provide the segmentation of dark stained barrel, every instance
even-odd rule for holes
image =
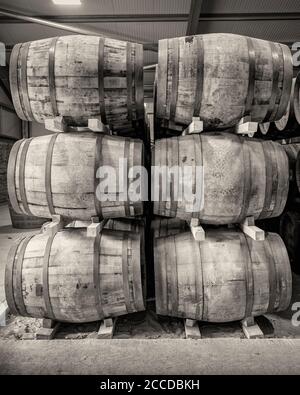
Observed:
[[[46,233],[23,239],[10,250],[5,275],[5,287],[7,303],[11,312],[15,315],[27,316],[37,318],[49,318],[58,321],[80,323],[97,321],[107,317],[115,317],[144,310],[141,275],[141,237],[136,233],[105,230],[95,238],[86,236],[86,229],[65,229],[52,236]]]
[[[270,122],[265,122],[267,123],[260,123],[259,125],[259,129],[262,134],[265,135],[267,134],[270,128]]]
[[[256,219],[260,219],[276,217],[282,213],[286,203],[289,189],[289,169],[287,156],[282,146],[275,142],[246,138],[234,134],[222,133],[200,133],[186,136],[157,140],[153,154],[153,164],[160,169],[160,173],[155,173],[153,181],[154,191],[154,214],[167,217],[175,217],[185,220],[198,217],[203,224],[219,225],[240,222],[248,216],[252,216]],[[176,179],[173,169],[179,168],[182,175],[181,181]],[[194,204],[193,198],[196,194],[198,206]],[[191,191],[193,196],[187,196],[184,191]],[[168,175],[163,173],[163,168],[167,169]],[[199,177],[197,178],[196,169],[199,169]],[[179,191],[176,197],[175,191]],[[201,168],[203,173],[201,177]]]
[[[300,192],[300,152],[298,152],[296,163],[296,183],[298,188],[299,194]]]
[[[153,237],[156,238],[172,235],[183,232],[187,230],[188,230],[188,226],[186,222],[177,218],[171,218],[155,217],[151,224],[151,228]]]
[[[210,322],[228,322],[240,320],[249,317],[286,310],[290,303],[292,291],[292,278],[288,255],[283,242],[277,234],[267,233],[265,241],[255,241],[238,230],[219,229],[213,230],[206,230],[206,241],[196,242],[190,232],[155,239],[155,270],[156,308],[157,314]]]
[[[136,122],[144,119],[143,68],[143,45],[94,36],[76,35],[70,35],[17,44],[13,49],[10,60],[10,81],[13,100],[16,111],[19,117],[24,120],[42,122],[46,119],[61,116],[67,117],[69,124],[75,126],[87,126],[87,119],[101,116],[103,124],[109,124],[113,130],[127,129],[135,126]]]
[[[300,143],[292,143],[290,144],[284,144],[282,145],[285,150],[288,157],[289,162],[290,176],[290,187],[289,194],[292,199],[296,196],[298,196],[300,192],[300,165],[299,161],[300,159],[299,155],[300,151]]]
[[[8,185],[10,201],[13,208],[17,213],[49,218],[55,213],[71,220],[90,220],[94,215],[103,218],[111,218],[134,217],[143,213],[143,203],[140,199],[134,202],[127,193],[132,181],[129,172],[130,167],[143,165],[143,144],[141,140],[110,136],[99,135],[94,133],[59,133],[18,141],[14,146],[10,154],[8,169]],[[99,195],[99,186],[102,179],[97,169],[109,166],[115,173],[117,185],[111,177],[111,189],[103,192]],[[119,183],[119,158],[127,159],[128,170],[127,175],[127,190],[125,184]]]
[[[283,214],[280,220],[280,234],[284,242],[288,252],[291,264],[292,269],[294,273],[300,274],[300,213],[293,211],[288,211]]]
[[[253,122],[263,123],[279,120],[285,113],[290,96],[293,73],[292,59],[290,50],[286,45],[233,34],[216,33],[210,34],[160,40],[159,45],[157,99],[157,111],[156,115],[163,125],[171,129],[177,124],[185,126],[191,123],[193,116],[200,117],[204,124],[205,129],[227,128],[236,125],[244,115],[250,115]]]
[[[0,138],[0,203],[4,203],[7,202],[8,191],[7,190],[7,169],[9,157],[10,152],[15,142],[15,140],[7,138],[1,137]]]
[[[296,129],[300,126],[300,71],[295,79],[293,79],[292,87],[291,92],[290,99],[285,113],[281,119],[275,122],[275,127],[276,125],[277,130],[282,131],[286,130],[287,131],[292,131]]]

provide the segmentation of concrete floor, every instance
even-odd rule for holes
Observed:
[[[156,321],[155,316],[149,314],[129,331],[127,321],[135,320],[124,317],[119,326],[119,332],[114,340],[93,340],[93,333],[78,340],[78,333],[66,336],[61,334],[62,340],[41,341],[31,340],[2,340],[6,339],[22,339],[18,332],[30,332],[31,324],[33,335],[36,329],[33,319],[11,317],[7,328],[0,328],[0,374],[143,374],[251,374],[269,374],[300,373],[300,326],[296,327],[291,324],[292,304],[300,300],[300,276],[293,276],[293,299],[290,307],[286,312],[267,316],[276,330],[270,335],[278,339],[249,340],[239,339],[244,336],[238,323],[223,325],[202,324],[201,330],[204,339],[196,341],[179,339],[184,336],[183,330],[173,323],[174,332],[170,331],[170,323]],[[19,231],[12,228],[7,207],[0,205],[0,302],[5,299],[4,288],[4,274],[7,254],[12,243],[23,234],[38,233],[39,231]],[[139,317],[135,316],[138,322]]]
[[[300,374],[300,340],[284,340],[280,339],[272,340],[267,339],[261,340],[219,339],[206,339],[198,341],[188,340],[70,340],[38,341],[10,341],[0,342],[0,374],[73,374],[82,375],[89,374],[98,375],[112,374],[135,375],[139,374],[156,375],[168,374],[175,375],[187,374],[191,375],[210,374],[269,374],[273,375],[286,374]]]

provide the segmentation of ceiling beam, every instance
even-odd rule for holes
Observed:
[[[152,44],[147,42],[138,40],[137,38],[129,35],[125,35],[121,33],[116,33],[111,31],[103,30],[99,31],[94,29],[73,26],[51,21],[44,19],[39,18],[21,14],[11,10],[0,8],[0,15],[3,15],[7,17],[11,17],[20,20],[47,26],[52,28],[57,29],[63,30],[79,34],[88,35],[96,35],[101,37],[105,36],[121,40],[121,39],[131,41],[142,44],[148,44],[148,50],[152,51]]]
[[[189,14],[125,14],[103,15],[97,15],[35,15],[34,18],[42,18],[51,21],[65,23],[119,23],[142,22],[187,22]],[[23,22],[12,17],[2,16],[0,20],[1,23],[33,23],[29,21],[23,21]]]
[[[140,14],[132,15],[117,14],[113,15],[39,15],[31,16],[30,18],[44,19],[50,22],[67,23],[116,23],[145,22],[187,22],[189,19],[189,14]],[[275,20],[300,20],[300,12],[285,12],[281,13],[269,12],[265,13],[202,13],[199,18],[199,22],[204,21],[251,21],[255,20],[262,21]],[[12,16],[4,15],[0,16],[0,23],[10,24],[11,23],[37,23],[30,20],[22,20]],[[197,4],[200,0],[196,0]]]
[[[203,0],[191,0],[190,11],[188,20],[188,24],[186,32],[186,35],[189,36],[197,34],[198,30],[199,20],[200,17]]]

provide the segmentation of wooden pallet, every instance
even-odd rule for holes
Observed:
[[[240,322],[241,328],[246,338],[247,339],[251,339],[264,338],[264,334],[258,323],[255,321],[254,317],[248,317]],[[184,321],[185,335],[186,339],[201,339],[202,337],[201,331],[199,325],[200,322],[195,320],[189,319],[185,319]],[[273,330],[274,332],[274,327]]]

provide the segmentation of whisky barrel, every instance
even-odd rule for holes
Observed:
[[[36,229],[41,228],[44,223],[48,221],[48,219],[25,215],[26,214],[19,214],[15,212],[12,208],[10,204],[9,205],[9,213],[11,218],[12,226],[13,228],[18,229]]]
[[[272,123],[268,122],[265,122],[267,123],[260,123],[259,125],[259,129],[262,134],[265,135],[267,134],[270,128],[270,124]]]
[[[143,220],[131,219],[111,219],[106,222],[104,229],[108,229],[113,230],[124,231],[140,233],[144,231],[145,229],[145,225]]]
[[[127,232],[133,232],[139,234],[141,242],[141,250],[140,254],[141,270],[142,284],[143,294],[146,299],[148,293],[147,289],[148,283],[147,279],[148,275],[146,253],[148,257],[149,244],[146,245],[145,241],[146,239],[146,224],[144,220],[122,219],[111,219],[107,221],[107,222],[104,228],[105,229]]]
[[[288,211],[283,214],[280,220],[280,234],[285,244],[290,259],[291,267],[294,273],[300,274],[300,266],[299,262],[300,258],[300,243],[299,245],[300,237],[300,213],[293,211]]]
[[[0,203],[6,203],[8,194],[7,187],[7,170],[9,155],[12,148],[14,144],[15,140],[8,138],[0,137]]]
[[[15,45],[10,58],[10,81],[13,101],[18,116],[23,120],[42,122],[46,119],[58,116],[66,116],[69,124],[75,126],[87,126],[87,119],[101,116],[103,124],[109,124],[113,130],[127,129],[133,126],[136,122],[144,119],[143,68],[143,49],[142,45],[95,36],[71,35],[40,40]]]
[[[155,238],[163,237],[167,236],[172,235],[186,231],[188,229],[186,221],[181,220],[177,218],[169,218],[157,217],[152,221],[151,225],[152,235]]]
[[[143,202],[135,197],[131,201],[129,190],[132,180],[129,169],[135,166],[143,166],[143,144],[140,140],[118,137],[99,135],[92,133],[61,133],[59,134],[42,136],[20,141],[15,144],[10,155],[8,167],[8,185],[10,201],[14,210],[18,213],[49,218],[55,213],[69,219],[88,220],[94,215],[101,218],[130,217],[143,214]],[[119,168],[119,158],[126,158],[128,167],[127,178],[127,187],[120,182],[126,167]],[[108,190],[104,188],[103,184],[108,184]]]
[[[275,142],[246,138],[234,134],[218,133],[204,133],[158,140],[153,153],[153,163],[160,171],[155,171],[153,183],[154,214],[160,216],[175,217],[187,220],[198,217],[202,223],[216,225],[240,222],[248,216],[252,216],[256,219],[261,219],[279,216],[283,212],[287,199],[289,187],[289,173],[288,160],[284,150],[281,145]],[[176,168],[181,172],[181,177],[177,179]]]
[[[282,118],[274,122],[276,127],[278,131],[290,130],[292,131],[300,126],[300,71],[295,79],[293,79],[290,98],[286,111]]]
[[[7,302],[10,310],[13,314],[38,318],[48,318],[63,322],[69,322],[80,323],[98,321],[106,317],[113,317],[144,310],[140,265],[141,240],[139,235],[135,233],[104,230],[97,238],[86,237],[86,230],[78,229],[65,229],[52,236],[46,233],[23,239],[10,250],[5,275],[5,287]]]
[[[289,259],[284,244],[278,234],[268,233],[265,241],[255,241],[239,231],[220,229],[206,230],[206,241],[196,242],[190,232],[155,239],[155,264],[156,310],[158,314],[210,322],[229,322],[243,319],[248,317],[286,310],[289,305],[292,291],[292,280]]]
[[[289,161],[290,177],[290,194],[291,198],[292,198],[299,194],[300,188],[300,167],[297,163],[297,159],[300,151],[300,144],[298,143],[293,143],[291,144],[284,144],[282,145],[286,152]]]
[[[300,193],[300,152],[298,152],[296,163],[296,182],[299,193]]]
[[[205,129],[228,128],[238,123],[243,116],[250,115],[252,120],[259,123],[279,120],[285,113],[290,95],[293,72],[292,58],[289,48],[285,45],[238,35],[220,33],[159,40],[157,101],[157,117],[169,125],[170,129],[172,124],[189,125],[193,116],[200,117],[204,124]]]
[[[146,247],[145,242],[145,224],[144,220],[132,219],[128,219],[124,218],[122,219],[111,219],[106,222],[104,226],[104,229],[114,230],[118,231],[139,233],[141,240],[141,250],[140,254],[141,258],[141,272],[143,289],[143,293],[146,298],[147,290],[146,292],[147,282],[147,266],[145,254]],[[67,228],[84,228],[88,227],[91,223],[91,221],[75,221],[67,226]]]

